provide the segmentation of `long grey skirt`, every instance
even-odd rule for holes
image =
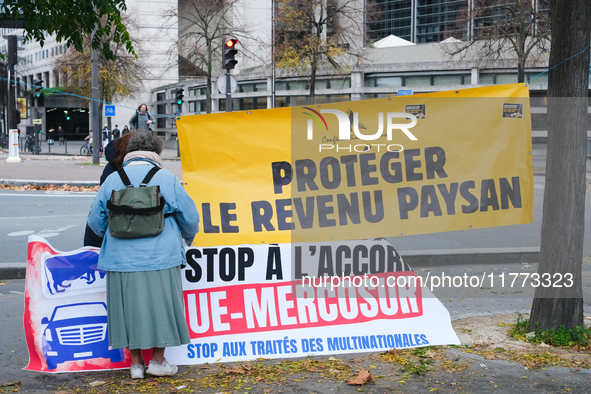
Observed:
[[[184,314],[184,306],[181,279],[181,267],[177,266],[169,269],[153,271],[131,272],[107,272],[107,304],[109,343],[112,348],[146,349],[176,346],[191,343]]]

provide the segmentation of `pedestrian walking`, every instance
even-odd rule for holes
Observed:
[[[122,135],[124,135],[131,132],[131,131],[127,125],[125,125],[122,131]]]
[[[48,145],[53,145],[54,143],[54,131],[56,131],[52,128],[48,130],[47,137],[47,141]]]
[[[108,144],[110,140],[110,131],[107,124],[105,124],[103,129],[102,129],[103,147],[106,147]]]
[[[88,141],[88,143],[89,153],[92,154],[93,152],[93,134],[91,129],[89,132],[89,135],[84,138],[84,140]]]
[[[113,140],[117,139],[118,138],[121,136],[121,132],[118,128],[118,125],[115,125],[115,127],[112,131]]]
[[[60,144],[61,145],[65,144],[65,130],[60,126],[58,126],[58,131],[57,129],[58,135],[58,136]]]
[[[155,122],[155,118],[148,112],[148,108],[146,104],[141,104],[131,118],[129,122],[130,126],[132,130],[142,131],[146,132],[151,131],[151,125]]]
[[[97,193],[88,218],[88,225],[97,235],[104,237],[97,268],[107,271],[108,336],[110,346],[115,349],[129,348],[132,360],[131,379],[143,378],[145,373],[157,376],[172,376],[178,372],[177,366],[169,364],[164,355],[165,348],[191,343],[185,319],[181,281],[181,267],[186,265],[184,242],[190,245],[198,230],[199,216],[194,203],[173,173],[162,168],[163,163],[160,154],[163,148],[161,140],[153,133],[140,132],[132,135],[129,141],[122,169],[133,186],[138,188],[148,173],[153,173],[155,167],[159,169],[147,183],[151,186],[158,185],[164,201],[164,225],[161,233],[144,238],[121,239],[111,235],[111,230],[117,235],[116,228],[109,228],[107,203],[113,193],[126,187],[119,172],[111,174],[105,181]],[[147,368],[142,357],[142,349],[152,349],[152,357]]]

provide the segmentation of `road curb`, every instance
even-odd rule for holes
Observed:
[[[17,279],[26,279],[26,263],[2,263],[0,266],[0,280]]]
[[[32,180],[10,179],[0,179],[0,185],[2,184],[10,186],[17,186],[36,185],[41,187],[48,186],[52,185],[58,187],[67,185],[77,187],[86,187],[99,186],[99,181],[62,181],[54,180],[56,181],[46,180],[43,181],[39,180]]]
[[[504,264],[527,263],[537,263],[539,258],[539,251],[532,250],[514,251],[509,250],[505,252],[497,252],[487,251],[475,253],[469,253],[469,252],[425,254],[418,254],[421,252],[400,252],[405,262],[412,267],[431,267],[452,265],[475,264]],[[19,279],[24,279],[26,275],[26,263],[0,263],[0,280]]]
[[[527,248],[533,250],[510,250],[502,252],[497,251],[469,252],[455,252],[445,253],[423,254],[419,252],[399,252],[406,263],[413,267],[434,267],[454,265],[472,265],[479,264],[483,265],[504,264],[538,263],[539,259],[539,248]]]

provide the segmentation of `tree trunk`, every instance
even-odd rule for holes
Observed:
[[[536,287],[530,318],[530,331],[538,326],[541,330],[556,329],[563,325],[568,328],[583,325],[582,268],[586,174],[586,142],[589,71],[590,56],[588,47],[583,53],[565,62],[549,73],[548,116],[549,121],[546,178],[543,211],[540,258],[538,274],[551,274],[551,284],[569,285],[569,280],[557,281],[560,273],[564,277],[572,276],[572,287]],[[591,2],[587,0],[573,0],[569,1],[551,0],[551,22],[552,28],[550,62],[551,67],[584,50],[590,44],[591,18]]]
[[[317,69],[317,61],[315,57],[311,63],[310,82],[309,104],[312,105],[314,104],[315,90],[315,84]]]

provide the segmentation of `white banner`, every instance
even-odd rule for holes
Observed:
[[[452,328],[448,310],[428,291],[388,241],[367,241],[225,246],[187,249],[188,266],[182,271],[186,318],[191,338],[191,344],[166,349],[166,356],[170,362],[181,365],[248,360],[259,358],[285,358],[319,355],[383,351],[387,349],[460,343]],[[106,272],[97,269],[98,251],[89,247],[66,253],[57,251],[42,238],[32,235],[29,239],[25,315],[25,331],[31,359],[27,369],[58,372],[130,367],[129,352],[109,348],[106,320]]]

